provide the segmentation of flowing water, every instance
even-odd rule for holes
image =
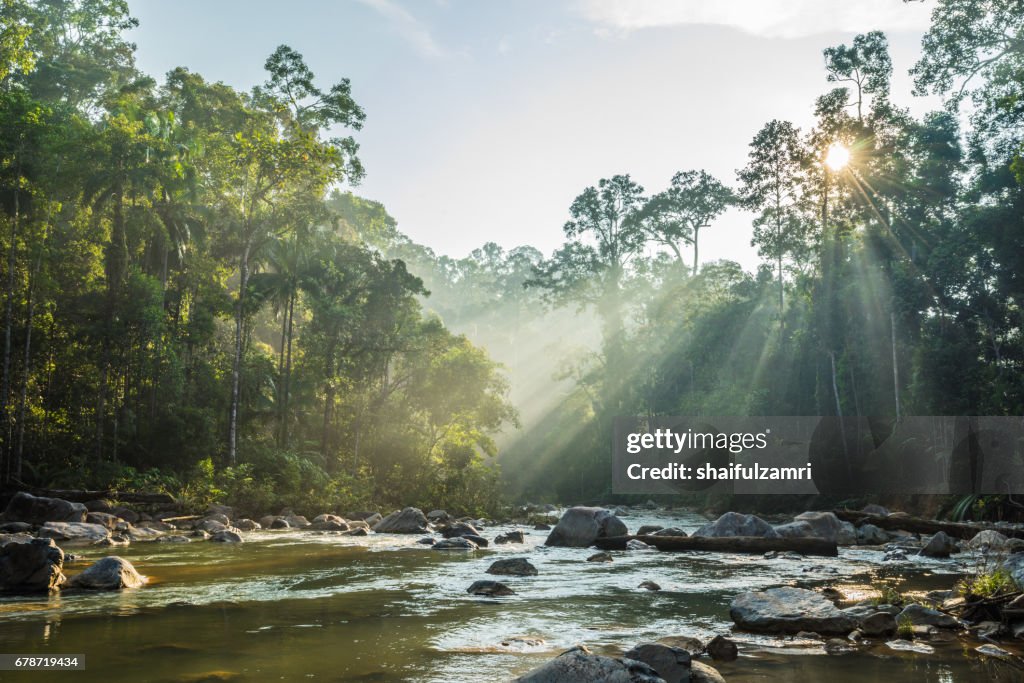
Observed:
[[[895,569],[881,565],[879,550],[842,549],[839,558],[767,559],[757,556],[701,553],[613,552],[614,562],[585,562],[593,549],[544,548],[545,531],[528,531],[526,545],[500,545],[470,553],[435,551],[416,543],[417,536],[376,535],[353,537],[297,531],[244,533],[245,544],[140,543],[108,551],[129,559],[150,582],[143,588],[112,593],[65,594],[46,598],[5,597],[0,600],[0,652],[85,655],[87,670],[73,673],[0,673],[0,680],[149,681],[505,681],[540,664],[575,644],[584,643],[593,651],[616,655],[640,642],[681,635],[705,638],[730,631],[728,604],[737,592],[781,585],[838,586],[850,595],[869,594],[871,583],[900,577],[902,590],[949,589],[964,568],[958,561],[918,560]],[[841,683],[884,680],[896,683],[956,683],[982,680],[1021,681],[1024,674],[998,662],[981,659],[955,639],[935,644],[935,655],[900,654],[880,646],[865,654],[826,656],[821,642],[735,633],[742,652],[738,662],[715,664],[730,683],[774,680]],[[493,577],[484,572],[495,558],[526,556],[540,570],[537,577]],[[693,530],[705,520],[688,513],[642,513],[626,518],[631,528],[650,522]],[[467,586],[479,579],[500,579],[518,592],[513,596],[493,600],[467,595]],[[83,560],[65,566],[70,575],[106,553],[87,548]],[[659,593],[637,588],[644,579],[659,583]],[[488,527],[489,539],[511,527]]]

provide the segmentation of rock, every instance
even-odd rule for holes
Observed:
[[[66,580],[62,572],[64,553],[51,539],[41,539],[37,538],[25,543],[9,543],[0,548],[0,592],[47,592],[58,589]]]
[[[480,536],[471,534],[467,534],[461,537],[471,541],[479,547],[488,547],[489,543],[486,539]]]
[[[823,648],[828,655],[839,655],[851,653],[856,651],[856,647],[848,640],[839,638],[830,638],[824,643]]]
[[[223,530],[212,534],[209,540],[212,542],[229,543],[239,543],[243,542],[242,537],[236,532],[229,530]]]
[[[135,588],[143,585],[146,581],[138,573],[130,562],[117,556],[108,556],[101,559],[82,572],[72,577],[68,583],[68,588],[76,588],[106,590],[115,590],[123,588]]]
[[[432,522],[437,521],[445,521],[449,519],[449,515],[447,511],[440,509],[429,511],[426,516],[428,520]]]
[[[332,522],[341,524],[345,524],[346,522],[343,518],[339,516],[334,514],[325,513],[316,516],[311,523],[314,524],[326,522]]]
[[[191,541],[188,537],[181,535],[167,535],[156,539],[156,542],[163,543],[187,543]]]
[[[883,557],[883,562],[902,562],[907,560],[906,552],[903,549],[898,548],[886,551]]]
[[[861,510],[861,512],[868,514],[884,516],[889,516],[889,510],[881,505],[873,504],[866,504]]]
[[[860,545],[884,545],[890,538],[888,533],[873,524],[866,523],[856,529],[857,540]]]
[[[289,514],[284,516],[284,518],[288,523],[291,528],[304,529],[310,526],[310,523],[307,518],[301,515]]]
[[[495,544],[524,543],[525,539],[523,532],[520,530],[514,530],[497,536],[494,540]]]
[[[635,534],[640,535],[647,535],[652,534],[657,531],[662,530],[664,527],[660,525],[641,525]]]
[[[700,639],[689,636],[669,636],[659,640],[658,643],[685,650],[694,656],[701,654],[704,650],[704,643]]]
[[[681,529],[676,527],[669,527],[658,530],[651,535],[658,536],[687,537],[687,533]]]
[[[422,534],[427,531],[427,518],[419,508],[407,507],[400,511],[393,512],[376,523],[372,527],[376,533],[393,533],[404,534],[409,533]]]
[[[208,506],[207,511],[206,510],[207,515],[214,514],[222,515],[230,520],[234,518],[235,514],[234,509],[230,506],[222,504],[212,504]]]
[[[419,544],[431,546],[438,541],[433,537],[427,536],[417,540],[417,544]]]
[[[975,648],[975,651],[982,655],[1001,659],[1012,660],[1013,656],[1007,651],[993,644],[985,644]]]
[[[431,547],[435,550],[462,550],[469,551],[476,550],[478,546],[470,540],[462,537],[446,539],[440,540]]]
[[[691,680],[691,666],[692,662],[691,653],[686,650],[657,643],[641,643],[623,654],[624,659],[642,662],[655,670],[660,677],[668,683],[686,682]]]
[[[779,538],[778,534],[771,524],[754,515],[746,515],[734,512],[727,512],[714,521],[706,524],[693,532],[692,537],[723,537],[748,536],[770,538]]]
[[[877,611],[859,620],[858,624],[858,628],[864,636],[870,637],[887,636],[896,633],[897,629],[897,620],[892,614],[885,611]]]
[[[0,524],[0,533],[9,534],[16,534],[29,532],[33,529],[33,525],[25,522],[8,522]]]
[[[210,538],[210,534],[207,532],[199,529],[195,529],[197,530],[192,531],[190,535],[192,538],[196,538],[200,540],[207,540]]]
[[[85,522],[89,523],[102,525],[111,530],[115,530],[117,526],[122,520],[114,515],[102,512],[89,512],[86,516]]]
[[[795,517],[793,522],[775,527],[775,531],[783,538],[821,538],[842,545],[854,545],[857,539],[856,531],[851,523],[841,521],[831,512],[820,512],[814,511],[801,513]]]
[[[325,521],[313,521],[306,529],[314,531],[349,531],[349,525],[345,522],[339,522],[331,520]]]
[[[457,522],[450,525],[441,530],[441,533],[444,538],[449,538],[460,537],[468,535],[479,536],[480,532],[472,524],[465,522]]]
[[[115,506],[113,502],[107,499],[98,499],[89,501],[84,504],[88,512],[110,512]]]
[[[646,580],[641,582],[638,586],[638,588],[645,589],[651,591],[660,591],[661,589],[660,585],[653,581]]]
[[[141,519],[139,513],[132,509],[122,506],[118,506],[111,509],[110,513],[115,515],[125,521],[133,525]]]
[[[163,532],[147,527],[135,527],[124,523],[126,528],[118,530],[125,534],[131,542],[146,541],[154,541],[163,535]]]
[[[738,647],[733,641],[721,635],[717,635],[706,645],[706,651],[711,658],[717,661],[721,661],[730,662],[736,660],[738,656]]]
[[[242,531],[252,531],[259,530],[262,528],[261,524],[245,517],[235,522],[235,527]]]
[[[651,548],[651,546],[637,539],[630,539],[626,544],[626,549],[631,550],[646,550]]]
[[[274,515],[266,515],[259,518],[259,523],[262,527],[267,529],[272,528],[274,521],[279,518]]]
[[[572,507],[565,511],[544,543],[548,546],[571,547],[586,547],[590,545],[598,538],[620,536],[628,534],[628,529],[625,524],[606,509],[593,507]]]
[[[511,558],[498,560],[492,563],[485,573],[496,575],[527,576],[534,576],[538,575],[538,571],[536,567],[525,558]]]
[[[226,530],[229,526],[228,523],[215,519],[211,519],[207,518],[200,521],[194,528],[211,533],[215,533]]]
[[[211,521],[216,522],[226,527],[231,525],[231,521],[229,517],[220,513],[212,513],[205,516],[200,522],[198,526],[207,521]]]
[[[177,527],[165,522],[148,520],[150,521],[141,521],[137,526],[137,528],[142,528],[165,532],[175,531]]]
[[[273,529],[287,529],[291,528],[291,526],[286,519],[282,518],[275,518],[271,521],[270,528]]]
[[[38,530],[38,536],[44,538],[50,538],[63,543],[76,543],[91,544],[105,541],[111,537],[110,530],[101,525],[82,522],[47,522]]]
[[[538,523],[533,526],[533,530],[545,530],[543,531],[551,530],[552,527],[548,524],[544,523]]]
[[[469,594],[493,597],[513,595],[516,593],[510,587],[503,583],[495,581],[485,580],[473,582],[467,590]]]
[[[699,661],[693,661],[691,664],[691,675],[690,679],[691,683],[725,683],[724,677],[714,668]]]
[[[954,617],[916,603],[912,603],[904,608],[897,618],[898,623],[908,621],[916,626],[922,625],[927,626],[934,626],[938,628],[958,628],[960,624]]]
[[[900,639],[886,642],[886,646],[891,649],[897,651],[912,652],[922,654],[932,654],[935,652],[934,648],[926,644],[920,643],[916,643],[911,641]]]
[[[357,527],[347,532],[342,532],[346,535],[355,536],[367,536],[369,533],[366,527]]]
[[[919,552],[919,555],[937,558],[948,558],[950,554],[958,550],[956,543],[944,531],[938,531]]]
[[[599,552],[592,555],[587,558],[587,562],[611,562],[613,561],[612,557],[609,553],[605,552]]]
[[[776,633],[796,633],[800,631],[811,631],[823,634],[847,634],[856,627],[856,621],[852,616],[839,609],[830,601],[819,593],[801,588],[781,587],[758,592],[746,592],[736,597],[730,607],[730,616],[739,628],[754,631]]]
[[[973,550],[979,550],[983,548],[997,549],[1001,549],[1006,546],[1008,539],[1005,535],[995,530],[987,529],[976,534],[968,543],[968,547]]]
[[[18,492],[10,500],[3,514],[3,520],[24,522],[34,525],[39,525],[49,522],[85,522],[88,511],[84,505],[57,498],[37,497],[25,492]]]
[[[577,646],[561,654],[552,660],[514,680],[519,683],[666,683],[650,666],[640,661],[628,659],[618,659],[592,654],[585,646]]]

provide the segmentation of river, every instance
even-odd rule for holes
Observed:
[[[527,544],[493,546],[470,553],[435,551],[416,543],[417,536],[375,535],[356,537],[288,530],[244,533],[245,544],[136,543],[126,548],[81,550],[84,559],[65,565],[71,575],[104,554],[117,554],[131,561],[150,581],[143,588],[112,593],[67,593],[47,598],[0,597],[0,641],[6,653],[85,654],[86,670],[72,674],[0,672],[0,680],[149,681],[362,681],[471,682],[508,680],[580,642],[599,653],[618,654],[640,642],[681,635],[706,638],[731,631],[728,604],[739,591],[785,585],[808,587],[836,586],[850,596],[870,595],[872,583],[895,581],[901,590],[922,591],[950,588],[968,560],[918,560],[893,567],[881,564],[881,550],[842,548],[838,558],[766,559],[759,556],[700,553],[613,552],[614,562],[585,562],[594,549],[544,548],[545,531],[527,531]],[[776,680],[839,683],[883,680],[893,683],[955,683],[983,680],[1022,681],[1024,674],[978,656],[955,639],[936,643],[933,656],[894,652],[880,645],[861,655],[826,655],[821,642],[735,633],[742,655],[735,663],[714,663],[730,683]],[[691,531],[706,520],[692,513],[638,512],[624,519],[633,530],[641,524],[672,525]],[[540,570],[537,577],[493,577],[484,572],[495,558],[525,556]],[[467,595],[465,588],[479,579],[501,579],[518,593],[507,598],[487,599]],[[637,588],[644,579],[657,582],[663,590],[655,592]],[[512,527],[494,526],[484,531],[488,539]]]

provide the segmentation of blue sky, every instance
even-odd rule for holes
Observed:
[[[258,0],[129,0],[140,27],[132,33],[140,68],[157,76],[179,65],[245,90],[265,79],[261,64],[277,45],[285,43],[302,53],[324,87],[346,76],[367,115],[366,126],[356,135],[368,176],[354,192],[383,202],[405,233],[440,252],[459,257],[488,240],[508,248],[529,243],[548,253],[562,242],[561,227],[574,196],[602,177],[628,172],[650,192],[660,191],[678,169],[704,168],[730,184],[745,161],[747,144],[761,125],[775,117],[808,126],[814,98],[828,89],[820,50],[876,28],[888,32],[895,67],[894,100],[920,114],[939,103],[911,97],[907,70],[916,59],[930,9],[928,4],[886,0],[598,0],[490,2],[469,0],[310,0],[289,2]],[[701,259],[732,258],[752,269],[759,262],[750,241],[750,216],[734,210],[702,234]]]

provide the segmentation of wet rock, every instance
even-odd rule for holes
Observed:
[[[214,512],[207,515],[200,521],[200,525],[204,522],[210,521],[218,523],[224,526],[230,526],[231,522],[229,517],[221,513]]]
[[[831,512],[824,512],[813,511],[801,513],[794,518],[794,522],[774,527],[780,537],[789,538],[819,538],[834,542],[840,545],[852,545],[856,543],[856,531],[851,523],[841,521]]]
[[[243,542],[242,537],[234,531],[228,530],[224,530],[212,534],[209,540],[212,542],[227,543],[239,543]]]
[[[628,659],[618,659],[592,654],[585,646],[577,646],[561,654],[552,660],[514,680],[518,683],[593,683],[597,682],[612,683],[665,683],[665,679],[659,677],[653,668],[640,661]]]
[[[376,533],[390,533],[405,534],[410,533],[421,534],[426,532],[428,523],[426,517],[420,509],[412,507],[407,507],[400,511],[393,512],[376,523],[372,527]]]
[[[0,548],[0,592],[47,592],[58,589],[66,580],[62,572],[64,553],[51,539],[32,539],[25,543],[9,543]]]
[[[919,554],[923,556],[937,558],[948,558],[950,554],[958,550],[956,543],[944,531],[938,531],[920,551]]]
[[[918,653],[919,654],[932,654],[935,652],[934,648],[926,644],[900,639],[886,642],[886,646],[890,649],[897,651]]]
[[[505,647],[534,648],[545,646],[546,642],[543,638],[528,636],[515,636],[501,640],[501,645]]]
[[[270,529],[289,529],[291,526],[286,519],[282,518],[273,518],[270,524]]]
[[[689,636],[669,636],[659,640],[658,643],[671,647],[685,650],[694,656],[703,652],[705,645],[700,639]]]
[[[866,504],[861,510],[862,513],[884,516],[889,516],[889,510],[881,505],[873,504]]]
[[[291,528],[304,529],[309,527],[310,523],[307,518],[301,515],[289,514],[284,516],[284,518],[288,523]]]
[[[471,524],[466,522],[457,522],[442,529],[440,534],[445,538],[453,538],[469,535],[480,536],[479,530]]]
[[[92,544],[101,542],[110,539],[111,531],[102,525],[82,522],[47,522],[41,526],[37,533],[40,538],[51,538],[62,543],[71,543]]]
[[[489,547],[489,542],[484,538],[482,536],[470,534],[467,534],[461,537],[471,541],[479,547]]]
[[[778,538],[779,534],[768,522],[754,515],[746,515],[734,512],[727,512],[717,519],[702,526],[691,534],[696,537],[724,537],[747,536],[770,538]]]
[[[514,595],[516,593],[509,586],[501,582],[486,580],[473,582],[467,590],[470,594],[490,597],[494,597]]]
[[[623,654],[624,659],[642,662],[655,670],[660,677],[668,683],[686,682],[691,680],[691,666],[692,662],[691,653],[684,649],[676,648],[657,643],[642,643]]]
[[[306,529],[314,531],[347,531],[351,527],[344,521],[340,522],[331,520],[325,521],[313,521]]]
[[[476,550],[478,546],[469,539],[462,537],[447,539],[443,539],[439,541],[431,547],[435,550],[440,550],[444,551],[453,550],[469,551]]]
[[[0,524],[0,533],[9,534],[27,533],[33,529],[33,525],[25,522],[8,522]]]
[[[243,518],[235,521],[235,527],[243,531],[254,531],[259,530],[262,528],[261,524],[253,520],[247,518]]]
[[[538,523],[533,526],[533,530],[542,530],[544,531],[551,530],[551,526],[548,524],[542,523]]]
[[[199,529],[195,529],[190,533],[190,537],[195,538],[199,540],[207,540],[210,538],[210,534],[207,532]]]
[[[3,514],[3,520],[24,522],[34,525],[38,525],[48,522],[85,522],[88,511],[84,505],[57,498],[37,497],[25,492],[18,492],[10,500]]]
[[[858,527],[856,532],[858,543],[862,545],[884,545],[890,538],[888,533],[873,524],[866,523]]]
[[[979,550],[983,548],[997,549],[1001,549],[1006,546],[1008,539],[1005,535],[995,530],[987,529],[976,534],[968,543],[968,547],[973,550]]]
[[[856,627],[855,619],[835,606],[832,602],[817,592],[799,588],[781,587],[758,592],[747,592],[736,597],[730,607],[730,616],[739,628],[754,631],[776,633],[795,633],[803,630],[826,634],[847,634]]]
[[[648,535],[658,531],[664,529],[664,527],[660,525],[641,525],[635,534],[640,535]]]
[[[620,536],[628,534],[628,529],[625,524],[606,509],[593,507],[572,507],[565,512],[549,535],[545,542],[546,546],[575,547],[586,547],[592,544],[598,538]]]
[[[644,542],[637,539],[630,539],[626,544],[626,548],[629,550],[646,550],[651,549],[651,546]]]
[[[264,515],[258,520],[261,527],[269,529],[278,517],[275,515]]]
[[[908,621],[916,626],[933,626],[939,628],[958,628],[960,624],[954,617],[916,603],[905,606],[897,618],[897,622],[901,622]]]
[[[897,629],[897,620],[892,614],[882,611],[877,611],[861,619],[858,623],[858,628],[865,637],[872,637],[887,636],[896,633]]]
[[[658,530],[651,535],[658,536],[687,537],[687,533],[681,529],[676,527],[669,527]]]
[[[107,499],[95,499],[97,500],[86,501],[84,504],[88,512],[110,512],[115,506],[113,502]]]
[[[139,513],[132,509],[124,506],[116,506],[110,510],[110,513],[115,515],[125,521],[131,524],[134,524],[140,521],[141,517]]]
[[[738,656],[738,647],[733,641],[721,635],[717,635],[707,644],[706,649],[707,654],[717,661],[721,661],[730,662],[736,660]]]
[[[429,521],[434,522],[441,522],[445,521],[449,518],[449,514],[443,509],[432,510],[433,511],[428,512],[426,516]]]
[[[369,533],[367,529],[363,527],[358,527],[344,533],[345,535],[356,536],[367,536]]]
[[[725,679],[716,669],[709,665],[699,661],[694,660],[691,664],[691,674],[690,679],[691,683],[725,683]]]
[[[646,580],[641,582],[638,586],[638,588],[647,590],[652,591],[661,591],[661,586],[655,582],[650,580]]]
[[[612,556],[607,552],[599,552],[592,555],[587,558],[587,562],[612,562],[613,560]]]
[[[218,519],[207,518],[200,521],[194,528],[211,533],[215,533],[229,529],[229,524]]]
[[[125,522],[122,522],[123,527],[117,530],[124,534],[132,542],[139,542],[152,541],[156,540],[163,535],[163,532],[150,528],[141,526],[137,527],[130,525]]]
[[[538,575],[538,571],[536,567],[525,558],[511,558],[494,561],[485,573],[496,575],[527,576],[534,576]]]
[[[525,541],[525,536],[521,530],[514,530],[497,536],[494,540],[495,544],[524,543]]]
[[[907,561],[906,551],[900,548],[891,549],[886,551],[883,557],[883,562],[902,562]]]
[[[102,590],[115,590],[123,588],[135,588],[143,585],[145,581],[138,573],[130,562],[118,556],[109,556],[101,559],[68,581],[68,588],[76,588]]]
[[[868,600],[844,609],[843,611],[849,614],[859,621],[864,619],[878,612],[883,612],[890,615],[895,616],[901,612],[901,608],[893,605],[885,604],[875,604],[873,600]]]
[[[171,535],[163,536],[157,539],[156,538],[156,542],[163,543],[189,543],[190,539],[183,535],[176,535]]]
[[[316,516],[312,521],[311,524],[330,522],[341,524],[346,524],[346,520],[335,514],[324,513]]]
[[[831,638],[825,641],[823,648],[828,655],[840,655],[855,652],[857,648],[848,640],[837,638]]]
[[[417,544],[432,546],[433,544],[437,542],[437,539],[428,536],[418,539]]]
[[[162,521],[148,520],[148,521],[140,521],[136,528],[143,528],[163,532],[175,531],[176,527],[171,524]]]
[[[975,651],[985,656],[1009,660],[1013,660],[1013,655],[1004,649],[992,644],[985,644],[975,648]]]
[[[122,520],[114,515],[102,512],[89,512],[86,516],[85,522],[93,524],[98,524],[104,526],[110,530],[115,530],[117,526]]]

